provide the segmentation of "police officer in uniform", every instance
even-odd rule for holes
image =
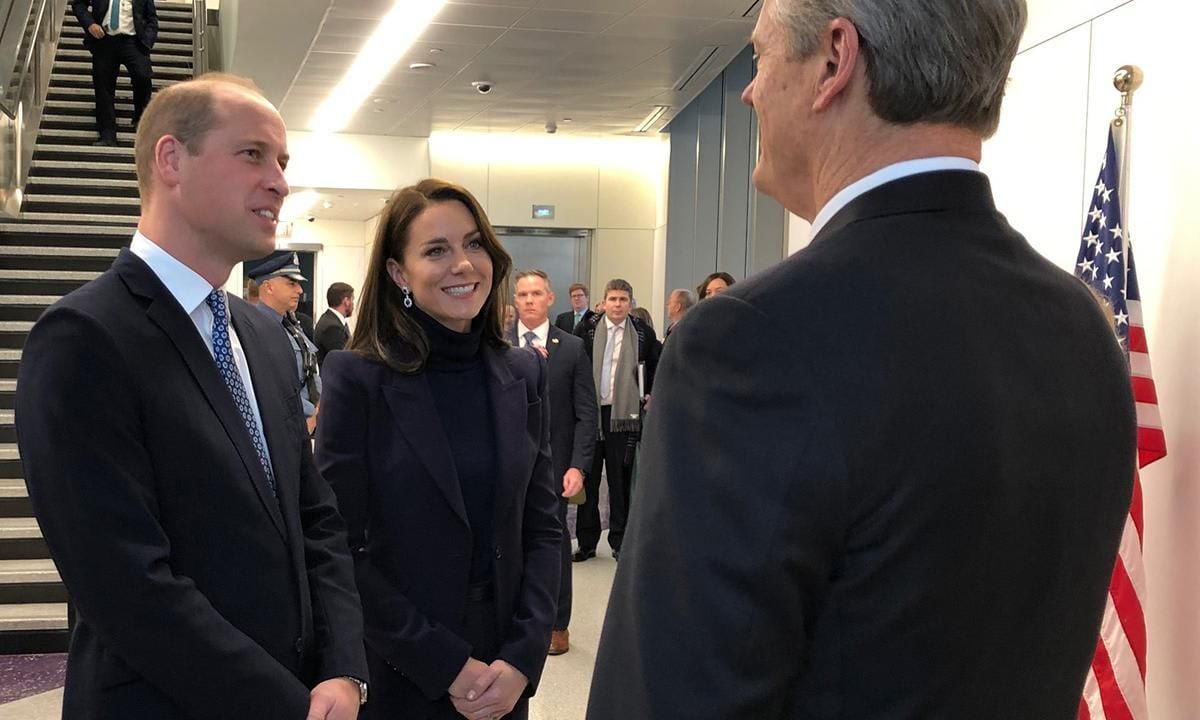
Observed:
[[[279,323],[290,339],[296,354],[298,379],[301,386],[300,397],[309,433],[314,432],[321,391],[321,383],[317,360],[317,348],[302,330],[296,315],[296,311],[303,292],[302,282],[306,281],[300,270],[298,256],[294,253],[283,253],[271,258],[249,271],[247,275],[258,284],[260,301],[256,308]]]

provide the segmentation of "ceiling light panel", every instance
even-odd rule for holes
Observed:
[[[445,4],[445,0],[397,0],[391,11],[380,20],[377,27],[360,50],[354,62],[341,81],[332,91],[309,124],[317,132],[337,132],[346,126],[362,104],[422,34]]]

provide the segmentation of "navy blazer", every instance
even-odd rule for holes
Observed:
[[[134,37],[138,46],[144,53],[149,54],[157,40],[159,25],[154,0],[133,0],[132,5],[134,25]],[[86,30],[93,24],[100,24],[111,7],[110,0],[71,0],[72,11],[84,30],[83,43],[90,51],[98,41]]]
[[[34,326],[25,345],[16,401],[18,439],[33,510],[78,614],[68,658],[63,717],[69,719],[302,718],[307,710],[311,686],[338,675],[366,675],[361,618],[344,531],[331,491],[316,471],[305,435],[291,348],[282,330],[238,298],[229,297],[230,317],[246,354],[278,490],[275,497],[235,403],[195,325],[149,267],[126,248],[106,273],[53,305]]]
[[[325,383],[316,449],[317,464],[334,489],[347,522],[370,651],[386,662],[386,668],[372,667],[371,681],[394,705],[373,709],[376,717],[416,717],[444,695],[472,652],[462,635],[472,552],[472,536],[451,451],[425,374],[403,374],[352,351],[333,351],[327,356],[324,368]],[[560,572],[561,526],[557,518],[559,485],[551,475],[546,363],[536,353],[483,346],[493,418],[497,463],[494,539],[494,586],[501,647],[499,655],[529,678],[528,696],[535,690],[543,668],[555,614]]]
[[[587,716],[591,720],[772,720],[784,718],[877,720],[1065,720],[1075,718],[1129,505],[1135,462],[1134,413],[1127,366],[1099,305],[1084,285],[1035,252],[994,207],[987,177],[978,172],[946,171],[913,175],[870,190],[839,211],[805,250],[691,309],[666,346],[643,444],[640,473],[654,482],[638,483],[599,647]]]

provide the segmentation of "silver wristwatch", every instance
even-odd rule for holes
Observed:
[[[358,686],[360,695],[360,706],[366,704],[368,700],[368,683],[353,676],[340,676],[340,678],[348,680],[354,683]]]

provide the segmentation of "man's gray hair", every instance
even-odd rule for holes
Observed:
[[[947,123],[975,130],[985,137],[991,136],[999,125],[1001,104],[1010,68],[1026,24],[1027,12],[1025,0],[776,0],[774,18],[786,32],[793,57],[805,58],[815,52],[822,32],[838,17],[849,19],[858,29],[868,83],[868,97],[873,111],[882,119],[895,124]]]
[[[672,291],[670,296],[673,301],[677,303],[681,312],[690,309],[696,302],[694,292],[684,288],[680,288]]]
[[[626,293],[630,296],[631,302],[633,297],[633,290],[631,284],[626,280],[619,278],[615,278],[607,282],[605,289],[605,298],[611,290],[622,291]]]

